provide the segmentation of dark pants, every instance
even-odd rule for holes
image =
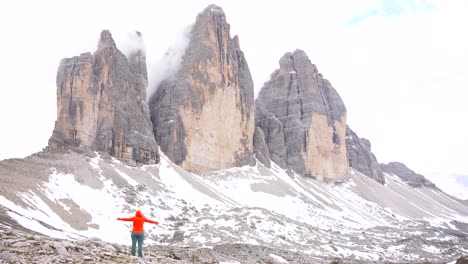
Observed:
[[[144,234],[143,232],[136,233],[138,232],[132,232],[131,235],[132,243],[132,247],[131,252],[133,256],[135,256],[136,250],[136,244],[138,240],[138,255],[139,257],[143,257],[142,250],[143,250],[143,246]]]

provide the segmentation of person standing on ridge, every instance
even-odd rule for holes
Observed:
[[[144,222],[146,222],[154,224],[158,224],[159,222],[148,219],[142,215],[141,211],[137,210],[134,217],[128,218],[117,218],[117,220],[126,221],[133,221],[133,228],[131,234],[132,243],[132,247],[131,252],[133,256],[135,256],[136,250],[136,244],[138,240],[138,257],[142,258],[143,256],[142,250],[143,250],[144,231],[143,226]]]

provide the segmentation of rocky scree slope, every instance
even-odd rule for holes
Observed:
[[[280,250],[276,250],[266,247],[237,244],[229,244],[216,246],[212,248],[200,248],[169,246],[145,246],[144,259],[129,256],[130,247],[112,243],[108,243],[96,238],[91,238],[75,241],[60,239],[55,239],[37,234],[7,229],[0,224],[0,243],[2,250],[0,254],[0,263],[32,263],[36,264],[45,263],[149,263],[172,264],[214,264],[267,263],[271,264],[292,263],[300,264],[321,263],[332,263],[339,264],[356,263],[354,260],[335,258],[329,261],[321,260],[295,252]],[[468,264],[468,256],[458,258],[455,264]],[[360,261],[361,264],[376,263],[368,261]],[[437,262],[411,262],[429,264]],[[390,264],[397,264],[397,262],[380,262]]]
[[[145,246],[143,259],[130,256],[130,247],[118,244],[105,242],[97,238],[89,238],[77,241],[61,239],[55,239],[38,234],[8,229],[0,225],[0,263],[32,263],[36,264],[43,263],[150,263],[173,264],[186,264],[191,263],[195,264],[250,263],[269,263],[274,264],[285,263],[281,260],[288,259],[294,263],[330,263],[323,261],[319,261],[299,253],[282,250],[280,254],[287,258],[277,257],[278,251],[267,247],[253,246],[238,244],[229,244],[216,246],[212,248],[201,248],[154,245]]]
[[[205,247],[221,248],[226,247],[240,248],[236,260],[241,263],[250,263],[244,260],[257,259],[259,249],[292,262],[301,259],[317,259],[307,263],[325,263],[336,257],[362,263],[375,261],[384,262],[422,262],[426,259],[436,263],[451,260],[468,253],[468,207],[437,189],[423,187],[415,189],[394,175],[384,174],[385,186],[351,168],[350,178],[340,183],[326,183],[295,174],[291,176],[275,164],[268,168],[260,164],[235,168],[199,175],[185,171],[162,154],[159,165],[130,167],[110,156],[94,155],[90,157],[71,152],[66,154],[40,153],[26,159],[0,161],[0,224],[11,230],[29,229],[52,237],[74,239],[78,244],[85,238],[98,237],[107,242],[128,245],[130,225],[115,220],[115,217],[130,215],[140,208],[149,218],[160,221],[160,225],[146,227],[146,244],[194,248]],[[299,252],[292,258],[290,251]]]

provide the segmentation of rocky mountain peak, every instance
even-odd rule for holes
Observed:
[[[437,189],[436,185],[424,177],[424,176],[417,173],[410,169],[404,164],[400,162],[391,162],[387,164],[380,164],[381,168],[382,168],[383,172],[390,174],[396,175],[409,185],[413,187],[419,188],[424,186],[430,188]]]
[[[248,65],[243,53],[239,48],[238,38],[232,39],[230,35],[230,27],[221,8],[211,4],[197,16],[196,22],[191,31],[189,44],[182,61],[181,66],[174,78],[161,82],[156,92],[150,99],[150,106],[155,136],[165,154],[174,162],[191,171],[205,172],[253,163],[254,103],[253,83]]]
[[[297,74],[318,73],[317,68],[310,61],[306,53],[303,50],[297,49],[293,52],[288,52],[280,59],[279,64],[280,66],[278,74],[284,74],[301,71]]]
[[[205,30],[209,28],[209,25],[213,24],[217,26],[216,27],[220,29],[224,28],[228,30],[229,32],[229,24],[227,23],[226,16],[224,12],[221,7],[220,7],[213,4],[204,9],[202,12],[197,15],[196,21],[194,27],[195,28],[205,29]],[[220,34],[219,37],[218,35],[220,41],[222,37]],[[220,32],[214,32],[217,33],[222,33]]]
[[[223,11],[222,7],[216,5],[216,4],[212,4],[208,6],[201,12],[199,14],[197,17],[197,19],[202,16],[205,16],[209,14],[216,13],[220,14],[225,15],[224,11]]]
[[[103,30],[100,35],[100,36],[97,48],[100,49],[104,48],[108,48],[108,47],[116,49],[117,48],[114,40],[112,37],[112,35],[109,30]]]
[[[312,64],[304,51],[298,50],[286,53],[279,61],[280,68],[274,71],[269,81],[265,83],[256,100],[256,129],[262,131],[269,150],[271,159],[276,163],[285,168],[290,168],[300,174],[328,180],[340,179],[347,176],[349,167],[346,157],[346,145],[345,141],[346,125],[346,109],[342,100],[330,83],[319,74],[317,68]],[[261,153],[263,157],[267,157],[268,153]],[[257,146],[263,146],[260,142]]]
[[[232,40],[232,44],[234,49],[236,50],[240,50],[240,46],[239,37],[236,35],[235,35]]]
[[[153,135],[148,106],[145,101],[145,96],[147,84],[146,61],[143,53],[136,52],[129,61],[124,54],[117,49],[111,34],[108,30],[103,30],[100,36],[97,49],[94,54],[86,53],[76,57],[63,59],[60,64],[57,75],[57,119],[53,134],[49,141],[49,148],[56,149],[71,149],[81,151],[99,151],[107,153],[131,164],[143,163],[148,164],[156,163],[159,159],[157,145]]]

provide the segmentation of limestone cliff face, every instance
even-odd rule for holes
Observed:
[[[382,184],[385,184],[385,179],[383,175],[382,169],[377,160],[375,156],[371,151],[371,144],[369,140],[363,138],[359,138],[357,134],[348,127],[347,128],[346,135],[346,139],[347,155],[350,167],[351,167]]]
[[[174,78],[162,82],[150,100],[150,105],[155,137],[165,154],[174,162],[191,171],[204,172],[228,168],[246,164],[252,162],[254,125],[254,105],[253,84],[248,65],[240,48],[237,36],[230,38],[230,27],[221,8],[211,5],[198,15],[190,35],[190,41],[179,70]]]
[[[382,168],[383,172],[390,174],[396,175],[409,185],[415,188],[426,187],[434,189],[438,189],[435,184],[428,180],[422,175],[416,173],[410,169],[404,164],[399,162],[391,162],[387,164],[379,164]]]
[[[137,50],[127,59],[125,55],[118,50],[109,31],[105,30],[101,34],[97,49],[94,54],[86,53],[76,57],[63,59],[60,64],[57,75],[57,119],[53,133],[49,141],[49,148],[65,148],[84,151],[93,150],[105,152],[131,164],[153,164],[158,162],[159,158],[156,142],[153,135],[148,106],[145,101],[146,96],[147,78],[144,50]]]
[[[346,131],[346,108],[339,95],[327,80],[322,77],[315,66],[310,61],[304,51],[297,50],[292,53],[286,53],[280,60],[280,68],[273,73],[270,80],[264,84],[256,100],[256,126],[262,130],[270,153],[271,160],[283,167],[288,167],[300,174],[327,180],[334,180],[347,177],[349,168],[346,153],[345,135]]]

